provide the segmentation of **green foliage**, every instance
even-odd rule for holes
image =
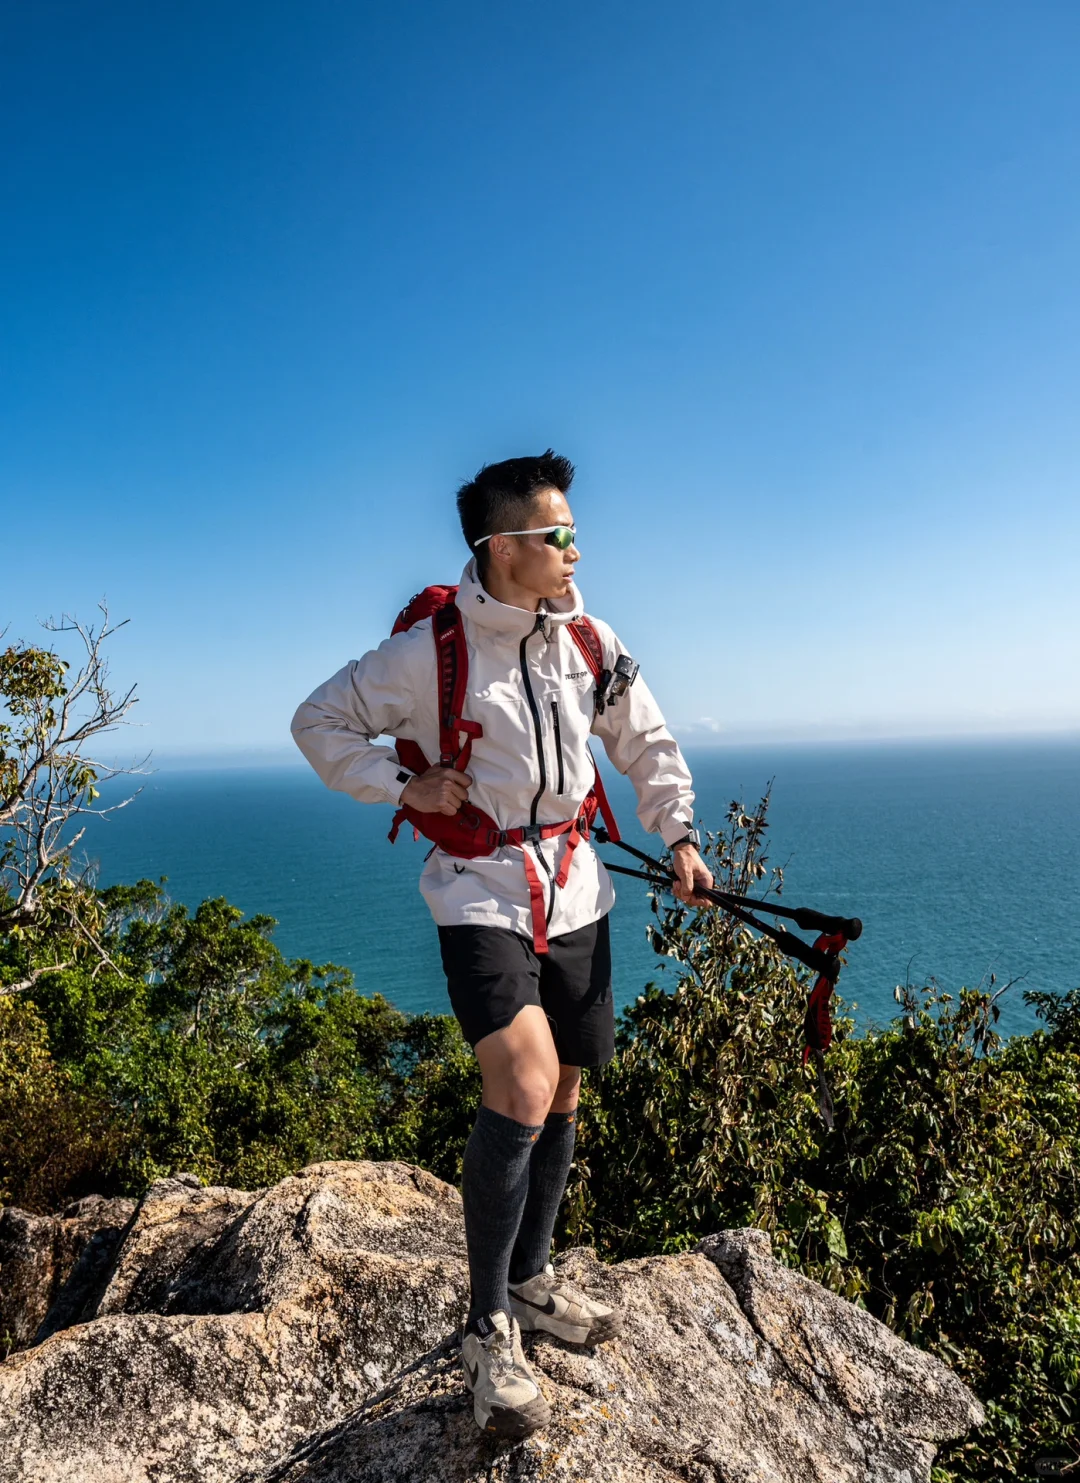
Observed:
[[[47,1025],[31,1003],[0,995],[0,1203],[13,1202],[29,1210],[43,1212],[57,1208],[74,1192],[84,1192],[96,1186],[122,1154],[126,1131],[123,1121],[107,1100],[82,1090],[50,1054]]]
[[[66,1184],[52,1180],[46,1192],[31,1181],[28,1166],[8,1156],[1,1167],[7,1198],[35,1209],[81,1192],[89,1180],[102,1192],[137,1192],[162,1174],[189,1169],[209,1181],[256,1188],[321,1159],[363,1157],[382,1148],[386,1106],[394,1096],[405,1102],[398,1065],[406,1032],[419,1044],[419,1031],[381,997],[358,994],[347,971],[303,961],[286,962],[271,941],[272,918],[244,916],[223,900],[204,901],[194,913],[166,903],[159,886],[147,881],[102,891],[96,901],[104,955],[37,978],[13,1003],[42,1030],[23,1075],[40,1100],[57,1099],[50,1087],[64,1087],[68,1098],[112,1109],[108,1134]],[[33,969],[24,939],[9,939],[0,953],[0,984]],[[70,943],[52,945],[63,955]]]
[[[475,1119],[481,1088],[478,1065],[454,1017],[421,1014],[409,1022],[400,1041],[395,1083],[385,1107],[381,1157],[400,1159],[420,1165],[455,1185],[460,1182],[462,1153]]]

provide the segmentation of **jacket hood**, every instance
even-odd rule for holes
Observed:
[[[466,565],[461,576],[456,604],[468,621],[486,630],[520,640],[535,629],[537,613],[502,603],[488,593],[480,582],[475,556]],[[544,618],[544,634],[549,638],[556,628],[582,616],[584,609],[581,594],[573,582],[570,593],[562,598],[541,600],[539,612]]]

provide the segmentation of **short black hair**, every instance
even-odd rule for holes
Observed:
[[[461,486],[457,494],[457,507],[465,541],[477,556],[482,570],[487,564],[488,543],[476,546],[481,537],[507,529],[519,529],[531,512],[530,507],[536,495],[552,487],[565,495],[571,486],[575,471],[572,463],[549,448],[539,456],[521,457],[483,466],[471,480]]]

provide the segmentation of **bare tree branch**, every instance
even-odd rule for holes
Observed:
[[[121,777],[148,771],[149,755],[128,767],[98,760],[92,741],[130,723],[127,718],[136,701],[135,686],[117,694],[112,688],[105,645],[124,623],[110,623],[107,604],[101,601],[99,624],[85,624],[68,614],[41,624],[50,635],[74,635],[81,652],[78,667],[73,669],[54,647],[17,643],[0,652],[0,931],[33,923],[45,910],[68,914],[79,938],[115,969],[98,940],[94,926],[73,909],[63,890],[86,882],[71,866],[72,851],[84,835],[86,815],[105,818],[127,805],[140,789],[117,801],[99,802],[101,789]]]
[[[31,971],[29,975],[20,981],[10,985],[0,985],[0,995],[12,995],[32,987],[41,978],[49,974],[59,972],[73,966],[73,961],[65,961],[59,963],[40,966]]]

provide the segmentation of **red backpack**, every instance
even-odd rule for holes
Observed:
[[[522,848],[532,907],[534,947],[539,954],[548,950],[543,884],[525,844],[568,833],[565,856],[554,883],[559,889],[566,884],[576,845],[587,835],[598,810],[613,841],[620,837],[598,770],[593,785],[575,819],[547,825],[530,824],[502,831],[487,813],[468,802],[454,815],[421,812],[404,805],[396,812],[388,838],[393,843],[404,820],[446,853],[462,858],[476,858],[508,845]],[[467,770],[473,741],[484,733],[480,724],[463,719],[462,712],[467,692],[468,658],[462,618],[456,603],[457,586],[430,586],[415,596],[398,615],[391,634],[407,630],[420,620],[431,617],[437,664],[440,766]],[[599,634],[584,615],[566,625],[594,678],[598,680],[604,665]],[[395,738],[395,749],[402,765],[418,776],[433,766],[415,741]]]

